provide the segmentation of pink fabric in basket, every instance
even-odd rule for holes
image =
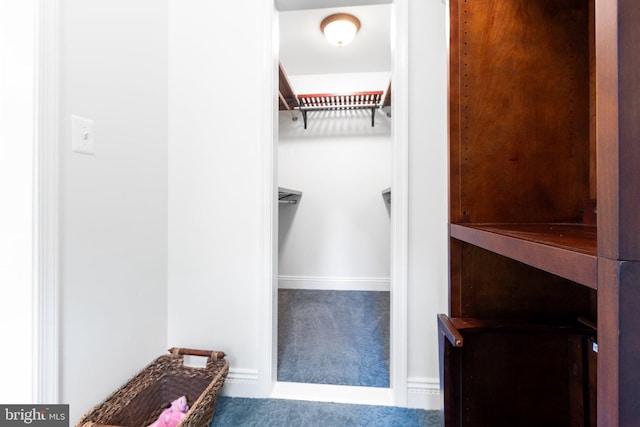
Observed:
[[[189,408],[187,404],[187,400],[185,396],[182,396],[172,402],[170,407],[164,410],[157,420],[147,427],[176,427],[184,417]]]

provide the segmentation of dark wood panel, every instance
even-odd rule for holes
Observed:
[[[618,171],[619,175],[619,191],[620,215],[619,219],[620,225],[619,259],[629,261],[640,261],[640,118],[640,78],[638,78],[638,69],[640,65],[640,50],[638,46],[640,39],[640,7],[637,0],[619,0],[618,21],[618,39],[619,61],[618,75],[619,99],[619,138],[618,145],[620,162]],[[640,416],[634,420],[640,424]]]
[[[438,314],[438,327],[441,334],[455,347],[463,347],[463,338],[458,329],[454,326],[449,317],[443,314]]]
[[[450,224],[450,233],[452,237],[560,276],[593,289],[597,288],[597,265],[595,253],[596,235],[595,227],[583,225],[519,224],[501,225],[497,224],[473,225]]]
[[[598,267],[599,277],[598,338],[599,351],[598,358],[598,424],[605,425],[635,426],[640,424],[640,406],[638,406],[638,386],[640,382],[640,371],[638,367],[638,354],[640,354],[640,338],[638,333],[640,326],[640,263],[600,258]]]
[[[638,403],[640,398],[640,370],[638,364],[640,349],[640,262],[633,262],[621,261],[619,265],[619,347],[619,396],[620,426],[635,426],[640,425],[640,407]]]
[[[541,427],[567,427],[569,420],[569,410],[567,337],[561,334],[537,334],[533,336],[528,334],[482,333],[482,334],[465,334],[465,346],[462,350],[462,371],[466,373],[462,381],[462,425],[466,427],[501,427]]]
[[[524,320],[557,323],[574,322],[580,316],[591,316],[591,289],[560,277],[470,244],[461,244],[461,276],[459,292],[461,296],[461,317]]]
[[[590,169],[589,198],[593,200],[597,199],[597,107],[597,101],[596,56],[595,33],[595,0],[589,0],[589,83],[590,81],[589,93],[590,131],[589,129],[590,139]]]
[[[467,1],[456,7],[458,24],[452,37],[459,38],[458,60],[451,64],[451,105],[452,199],[451,220],[458,222],[581,222],[582,200],[589,198],[589,176],[590,164],[588,3],[583,0],[496,0],[492,1]]]
[[[637,42],[640,37],[640,28],[637,24],[640,18],[637,1],[620,0],[607,2],[597,2],[596,43],[597,114],[598,186],[598,197],[599,227],[602,231],[600,238],[600,255],[607,258],[634,261],[640,261],[640,199],[638,195],[640,183],[640,144],[640,125],[637,118],[640,114],[640,82],[637,77],[637,70],[640,64],[640,54],[637,48]]]
[[[598,403],[598,426],[619,426],[619,333],[619,313],[618,286],[619,274],[617,261],[599,258],[598,263],[598,343],[599,347],[598,362],[598,381],[597,385]]]
[[[441,416],[445,426],[461,426],[460,412],[461,392],[460,388],[461,380],[461,353],[460,348],[453,347],[448,339],[445,338],[444,334],[439,334],[438,338],[440,363],[439,368],[440,388],[442,401]]]
[[[382,104],[383,107],[389,107],[391,106],[392,98],[392,87],[391,82],[389,82]]]
[[[460,109],[461,102],[460,95],[460,63],[461,65],[459,36],[460,32],[458,0],[449,1],[450,13],[449,80],[448,91],[449,115],[448,113],[449,169],[449,210],[450,222],[458,222],[463,221],[461,203],[461,175],[460,170],[462,149],[461,144],[462,139],[460,125],[461,110]]]
[[[595,45],[597,62],[596,67],[596,87],[597,146],[598,158],[597,164],[598,186],[597,193],[598,203],[599,255],[612,259],[617,259],[619,252],[619,226],[618,222],[619,214],[618,195],[619,191],[618,170],[619,161],[618,140],[618,86],[617,75],[618,71],[617,26],[618,15],[617,1],[596,1]],[[604,425],[618,425],[605,423]]]
[[[490,319],[450,318],[445,315],[439,315],[440,376],[444,400],[443,417],[447,426],[513,426],[565,425],[563,420],[574,419],[577,425],[589,426],[581,423],[589,411],[587,359],[584,346],[594,331],[577,323],[570,325],[548,324]],[[532,404],[545,408],[545,414],[530,416]],[[548,405],[546,399],[554,399],[553,405]],[[577,343],[579,349],[571,348]]]
[[[588,409],[588,423],[585,422],[585,426],[590,427],[597,427],[597,408],[598,404],[597,393],[597,386],[598,382],[597,375],[597,368],[598,354],[593,347],[598,342],[591,338],[587,340],[587,346],[588,382],[588,398],[589,402]]]
[[[279,102],[279,110],[292,110],[300,105],[299,104],[295,93],[292,88],[285,70],[281,63],[279,65],[279,93],[280,97]]]
[[[454,345],[457,347],[464,347],[464,335],[473,332],[516,332],[526,334],[552,333],[569,334],[592,335],[596,334],[594,330],[579,323],[580,322],[553,323],[531,320],[525,321],[510,319],[465,318],[449,318],[444,315],[439,315],[442,324],[446,324],[456,332],[452,336],[460,335],[460,345]],[[448,331],[443,334],[446,336]],[[442,320],[443,316],[446,320]]]
[[[582,253],[593,256],[597,255],[597,228],[591,225],[559,223],[551,224],[542,223],[530,224],[519,224],[460,224],[464,227],[485,231],[529,242],[538,243],[556,248]]]
[[[585,427],[585,418],[588,402],[585,398],[585,379],[584,375],[585,371],[584,348],[584,338],[577,335],[570,335],[568,341],[568,355],[569,391],[570,414],[569,427]]]
[[[464,243],[456,239],[450,238],[449,241],[449,258],[450,268],[449,291],[449,314],[453,317],[462,317],[462,304],[461,297],[462,281],[461,247]]]

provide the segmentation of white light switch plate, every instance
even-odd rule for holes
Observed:
[[[95,154],[94,132],[94,124],[93,120],[74,115],[72,115],[71,127],[72,139],[72,150],[77,153],[93,155]]]

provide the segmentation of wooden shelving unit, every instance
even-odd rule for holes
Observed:
[[[640,426],[637,386],[640,382],[637,355],[640,348],[640,221],[640,84],[637,74],[640,64],[640,8],[631,0],[450,0],[449,150],[450,192],[450,269],[449,312],[438,316],[444,425],[449,426]]]

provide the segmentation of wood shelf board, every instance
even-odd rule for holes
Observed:
[[[282,64],[279,64],[279,111],[288,110],[292,110],[295,108],[300,107],[295,93],[292,88],[287,75]]]
[[[458,331],[465,331],[470,332],[474,331],[483,332],[519,332],[542,333],[569,333],[594,334],[593,330],[578,323],[572,324],[558,324],[530,321],[524,321],[508,319],[465,318],[448,318],[451,325]]]
[[[578,224],[450,224],[450,236],[457,239],[562,277],[593,289],[597,289],[597,236],[595,226]]]
[[[537,224],[530,223],[528,224],[464,224],[468,227],[512,237],[514,238],[547,245],[595,256],[597,253],[597,228],[592,225],[561,223],[547,223]]]

